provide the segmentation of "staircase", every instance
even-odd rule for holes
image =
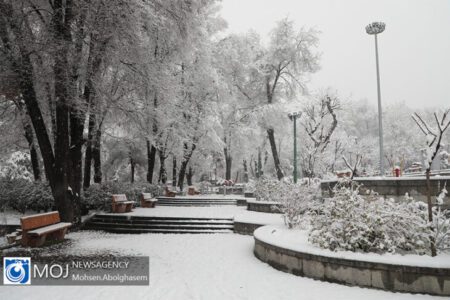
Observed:
[[[188,233],[192,234],[199,233],[232,233],[234,227],[232,218],[195,218],[173,217],[153,217],[137,216],[115,215],[110,215],[96,214],[82,226],[84,230],[101,230],[116,233],[177,233],[175,234]]]
[[[237,205],[236,199],[218,198],[211,197],[211,198],[179,197],[157,197],[158,201],[156,205],[159,206],[212,206],[233,205]]]

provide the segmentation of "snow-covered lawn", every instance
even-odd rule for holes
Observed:
[[[197,235],[143,234],[139,235],[111,234],[96,232],[79,232],[69,234],[68,238],[72,240],[72,244],[64,250],[64,254],[93,254],[101,252],[119,252],[123,255],[148,255],[150,259],[150,283],[149,287],[73,286],[58,287],[54,286],[32,286],[26,287],[0,286],[0,299],[46,299],[78,299],[82,300],[115,299],[215,299],[256,299],[341,299],[345,300],[358,299],[439,299],[431,296],[393,293],[376,290],[333,284],[300,277],[278,271],[256,259],[253,254],[253,237],[234,234]]]

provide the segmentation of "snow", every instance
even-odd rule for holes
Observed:
[[[18,288],[14,286],[1,286],[0,291],[0,299],[28,299],[32,295],[33,300],[62,299],[81,299],[85,300],[112,299],[212,299],[218,300],[241,299],[304,299],[311,300],[328,299],[345,300],[362,299],[366,300],[385,299],[401,300],[412,299],[442,299],[434,296],[405,294],[341,285],[313,280],[278,271],[255,258],[253,254],[253,237],[232,234],[200,235],[142,234],[138,235],[112,234],[85,231],[68,234],[73,243],[63,251],[67,254],[85,255],[105,252],[126,255],[145,255],[150,257],[150,286],[29,286],[25,288]]]
[[[254,233],[255,238],[267,243],[295,251],[317,255],[362,261],[368,261],[370,262],[419,267],[427,267],[450,268],[450,254],[441,254],[435,257],[415,255],[411,254],[405,255],[395,254],[357,253],[349,251],[340,251],[334,252],[330,250],[319,248],[308,242],[308,234],[306,230],[294,229],[289,230],[285,227],[268,225],[263,227],[258,228]]]

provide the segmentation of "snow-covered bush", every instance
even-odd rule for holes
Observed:
[[[0,161],[0,177],[5,178],[12,180],[17,179],[24,179],[29,181],[33,181],[33,175],[31,169],[30,155],[27,153],[19,151],[15,151],[4,161]]]
[[[32,210],[37,212],[50,210],[54,204],[53,197],[50,188],[46,183],[38,181],[39,182],[31,182],[25,178],[18,179],[2,178],[0,181],[0,208],[4,209],[7,208],[11,208],[25,214],[25,210]]]
[[[429,240],[430,228],[427,219],[427,212],[426,203],[411,201],[396,202],[391,199],[384,199],[372,194],[364,199],[359,193],[359,185],[350,181],[344,181],[337,184],[334,189],[334,197],[326,200],[318,209],[312,220],[309,236],[310,242],[323,248],[334,250],[344,250],[370,252],[389,252],[402,251],[423,254],[429,250]]]
[[[293,228],[302,224],[306,224],[309,218],[309,212],[313,211],[317,205],[319,200],[319,189],[320,185],[314,184],[297,184],[286,182],[282,182],[281,185],[283,187],[279,194],[279,198],[280,205],[276,207],[283,215],[285,225],[289,228]]]
[[[442,206],[444,203],[444,199],[448,193],[445,185],[441,192],[436,199],[436,206],[433,211],[433,228],[434,238],[436,249],[443,251],[446,250],[450,250],[450,212],[447,210],[442,210]]]
[[[209,181],[203,180],[205,181],[202,181],[198,184],[199,188],[201,194],[207,194],[212,186],[212,185]]]
[[[257,201],[279,201],[280,195],[283,191],[284,186],[284,182],[279,180],[273,179],[263,176],[256,182],[255,187],[255,196]]]
[[[161,189],[159,186],[147,183],[132,183],[114,182],[111,181],[100,184],[92,184],[84,193],[82,199],[82,206],[89,210],[90,209],[107,211],[111,210],[111,200],[113,194],[125,194],[128,200],[139,202],[140,193],[150,193],[155,196],[161,195]]]
[[[256,189],[256,182],[253,180],[249,180],[246,184],[245,182],[244,192],[247,193],[254,193]]]

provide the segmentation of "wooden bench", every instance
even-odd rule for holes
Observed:
[[[157,201],[157,199],[153,198],[151,194],[149,193],[142,193],[141,196],[141,203],[140,201],[141,207],[146,208],[151,208],[155,207],[155,205]]]
[[[114,194],[116,195],[112,195],[112,212],[115,213],[120,213],[131,212],[131,211],[133,207],[134,201],[128,201],[128,200],[125,194]]]
[[[199,195],[200,193],[195,187],[191,186],[188,188],[188,195]]]
[[[46,213],[23,217],[19,220],[21,221],[22,237],[21,242],[23,246],[36,247],[42,246],[46,240],[63,240],[67,230],[72,224],[70,223],[61,222],[59,212],[58,211]]]
[[[174,197],[178,195],[179,194],[178,192],[169,190],[169,189],[166,185],[165,190],[165,196],[168,197]]]

